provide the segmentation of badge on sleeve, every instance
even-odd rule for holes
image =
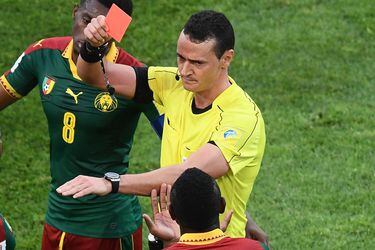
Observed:
[[[55,84],[55,80],[52,78],[48,76],[45,76],[42,86],[42,90],[44,95],[47,95],[51,93]]]
[[[224,139],[232,138],[236,138],[237,136],[236,130],[235,132],[233,129],[229,129],[231,130],[226,130],[228,131],[224,132]]]

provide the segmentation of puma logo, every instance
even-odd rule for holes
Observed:
[[[75,104],[78,104],[78,96],[83,94],[83,92],[79,92],[78,94],[74,94],[74,92],[69,88],[67,88],[66,93],[73,97],[75,101]]]
[[[42,47],[42,43],[41,45],[42,41],[44,41],[44,39],[41,39],[41,40],[37,42],[37,43],[33,45],[33,47],[37,47],[38,46]]]

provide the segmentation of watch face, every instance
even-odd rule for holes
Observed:
[[[121,176],[117,173],[111,172],[107,172],[106,174],[105,172],[105,177],[109,179],[119,179],[120,177]]]

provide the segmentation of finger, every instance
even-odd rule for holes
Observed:
[[[78,193],[84,189],[88,188],[83,184],[77,184],[73,185],[70,185],[68,190],[68,187],[67,190],[63,191],[61,194],[64,196],[70,196],[75,194]]]
[[[87,177],[82,176],[78,176],[73,179],[67,182],[59,188],[60,193],[65,196],[73,195],[74,194],[82,190],[83,189],[87,188],[90,184],[87,180]]]
[[[102,37],[94,23],[96,22],[91,22],[93,23],[89,23],[86,28],[89,30],[94,39],[90,39],[93,40],[95,39],[97,41],[99,42],[97,43],[104,43],[105,40],[104,37]]]
[[[154,218],[156,214],[159,213],[159,209],[158,200],[157,193],[156,189],[153,189],[151,192],[151,203],[154,216]]]
[[[84,196],[88,195],[92,193],[92,188],[88,187],[87,187],[85,188],[84,188],[80,191],[73,195],[73,198],[80,198]]]
[[[109,38],[108,37],[108,35],[106,31],[106,25],[104,21],[104,24],[100,23],[98,19],[97,19],[93,22],[90,23],[95,27],[96,30],[103,39]]]
[[[172,187],[171,185],[167,185],[167,204],[168,210],[171,204],[171,191]]]
[[[105,20],[106,18],[105,16],[101,15],[97,17],[97,21],[100,27],[100,30],[99,28],[100,33],[105,40],[106,41],[108,41],[110,38],[109,34],[107,33],[109,30],[109,29]]]
[[[88,41],[92,46],[97,47],[98,47],[98,41],[93,35],[90,30],[87,27],[84,29],[84,33],[86,41]]]
[[[147,214],[143,214],[143,217],[150,232],[152,233],[154,231],[155,225],[153,221]]]
[[[103,15],[99,15],[96,19],[97,19],[97,21],[100,25],[105,31],[108,31],[108,27],[105,20],[107,18]]]
[[[62,196],[71,196],[75,194],[81,190],[76,187],[73,187],[65,191],[60,193]]]
[[[224,217],[223,221],[221,221],[220,225],[220,229],[225,232],[230,222],[231,218],[233,214],[233,210],[231,210],[225,215],[225,219]]]
[[[164,182],[161,186],[160,191],[160,203],[161,211],[163,211],[167,210],[167,202],[166,198],[167,190],[167,186]]]
[[[77,177],[65,183],[56,189],[57,192],[61,193],[65,192],[69,190],[77,184],[76,181],[77,183]]]
[[[86,27],[83,32],[86,40],[89,41],[91,41],[92,37],[93,37],[89,29]]]
[[[227,223],[228,225],[231,220],[232,216],[234,212],[233,209],[229,211],[226,215],[224,219],[224,221],[228,222]]]

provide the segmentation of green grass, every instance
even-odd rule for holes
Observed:
[[[250,200],[249,209],[260,225],[268,232],[273,249],[375,249],[375,157],[373,152],[375,147],[375,74],[374,66],[375,44],[375,6],[371,0],[354,1],[286,0],[257,1],[251,0],[215,1],[211,0],[197,1],[158,0],[154,1],[135,1],[134,19],[123,45],[126,49],[149,65],[175,65],[175,53],[176,41],[180,29],[191,13],[208,8],[225,12],[233,24],[236,32],[236,57],[232,65],[231,74],[242,87],[251,95],[263,112],[267,130],[267,143],[265,157]],[[0,128],[4,137],[5,154],[0,161],[0,211],[7,216],[17,234],[18,249],[39,249],[49,183],[49,148],[46,122],[36,91],[0,113]],[[69,35],[71,28],[71,11],[74,1],[42,0],[2,0],[0,7],[0,71],[7,70],[27,45],[43,37]],[[158,167],[159,143],[145,121],[138,127],[131,157],[131,172],[141,172]],[[145,210],[150,212],[148,199],[141,198]]]

